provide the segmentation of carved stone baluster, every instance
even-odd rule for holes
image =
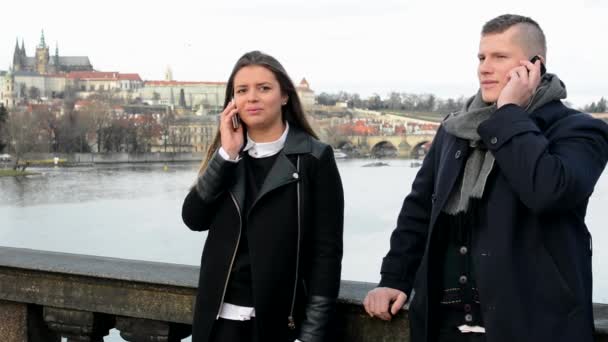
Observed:
[[[120,332],[121,337],[127,341],[132,342],[178,342],[191,334],[191,325],[166,322],[144,319],[125,317],[120,317],[120,316],[116,318],[116,327]]]
[[[108,335],[110,329],[113,328],[115,321],[113,316],[83,311],[65,309],[61,309],[50,307],[44,307],[43,316],[45,321],[51,330],[55,331],[63,337],[66,337],[68,342],[103,342],[103,337]]]

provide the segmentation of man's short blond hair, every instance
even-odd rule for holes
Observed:
[[[502,33],[512,27],[517,27],[518,31],[519,31],[516,37],[520,45],[531,57],[535,55],[540,55],[546,60],[547,51],[545,35],[538,23],[531,18],[519,15],[509,14],[504,14],[489,21],[482,27],[482,36],[494,34]]]

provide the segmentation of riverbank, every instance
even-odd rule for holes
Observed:
[[[134,164],[157,163],[196,162],[200,162],[204,156],[204,152],[183,152],[179,153],[165,152],[157,152],[155,153],[84,153],[64,154],[60,153],[56,154],[46,153],[30,153],[23,155],[21,164],[27,160],[29,166],[51,166],[55,165],[54,158],[58,158],[57,166],[76,166],[100,164]],[[336,159],[345,159],[349,160],[358,159],[378,159],[359,154],[355,151],[342,151],[338,149],[336,152]],[[409,158],[399,158],[397,156],[388,159],[411,159]]]
[[[30,166],[53,166],[55,158],[59,159],[57,165],[62,166],[88,165],[97,164],[120,164],[124,163],[128,164],[145,163],[161,163],[184,162],[200,162],[203,157],[203,152],[183,152],[179,153],[165,152],[158,152],[154,153],[75,153],[71,154],[59,153],[55,154],[51,153],[31,153],[25,154],[22,158],[30,162]]]
[[[8,177],[25,176],[34,175],[38,173],[26,171],[20,171],[9,169],[0,169],[0,177]]]

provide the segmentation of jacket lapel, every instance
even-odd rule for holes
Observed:
[[[282,150],[278,155],[273,166],[266,177],[258,194],[251,207],[253,208],[260,198],[273,190],[290,183],[298,181],[299,175],[296,168]]]
[[[434,226],[439,214],[444,207],[461,173],[469,154],[469,150],[468,141],[448,135],[453,141],[447,148],[445,153],[441,153],[439,164],[437,167],[436,172],[442,172],[437,174],[437,180],[435,188],[436,193],[435,194],[436,202],[433,208],[430,224],[431,230]]]
[[[279,153],[271,169],[265,179],[259,192],[250,209],[251,210],[261,198],[270,192],[282,186],[298,181],[300,176],[296,167],[289,159],[287,155],[302,154],[311,152],[311,137],[295,125],[291,124],[289,130],[284,147]],[[245,176],[243,171],[242,177],[239,173],[239,178],[244,180]]]

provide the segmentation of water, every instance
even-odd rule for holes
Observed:
[[[43,175],[20,178],[0,178],[0,245],[6,246],[154,261],[198,265],[206,233],[190,232],[181,221],[181,203],[195,176],[197,164],[170,164],[166,172],[162,164],[116,165],[85,167],[34,169]],[[379,280],[380,263],[389,246],[389,236],[394,227],[403,199],[409,192],[418,168],[412,168],[410,160],[388,160],[388,167],[361,167],[370,160],[345,160],[338,163],[345,190],[345,219],[343,279],[375,282]],[[604,173],[589,204],[587,223],[594,238],[594,302],[608,303],[608,249],[602,247],[608,243],[608,231],[602,228],[608,225],[608,213],[600,205],[608,202],[608,176]],[[115,329],[107,341],[121,341]]]

